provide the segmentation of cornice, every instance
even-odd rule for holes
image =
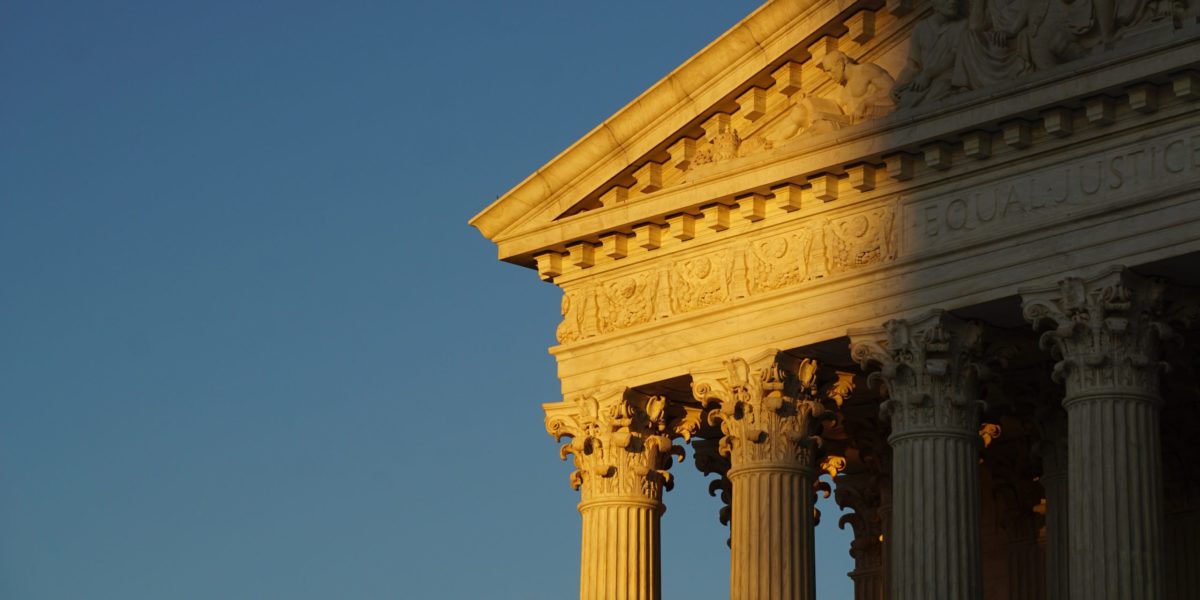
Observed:
[[[803,2],[792,0],[770,0],[667,76],[516,186],[469,221],[489,240],[498,241],[534,211],[551,201],[565,210],[582,195],[591,191],[616,175],[634,160],[649,152],[696,119],[702,111],[721,102],[790,50],[836,20],[839,14],[865,2],[861,0],[840,0],[829,2]]]
[[[1137,82],[1167,82],[1175,74],[1197,68],[1196,47],[1200,33],[1195,27],[1174,32],[1168,41],[1148,40],[1147,44],[1104,53],[1039,74],[1008,88],[966,93],[932,110],[898,112],[886,118],[781,146],[766,154],[733,159],[719,172],[686,185],[671,187],[631,202],[566,217],[536,231],[498,238],[500,259],[532,267],[536,256],[546,252],[567,254],[569,245],[579,242],[598,244],[606,233],[630,233],[635,226],[647,223],[664,224],[671,215],[687,212],[699,214],[701,206],[721,202],[735,204],[738,197],[750,193],[768,194],[772,187],[788,183],[806,185],[810,176],[844,173],[847,167],[863,163],[902,169],[892,161],[917,161],[929,145],[960,146],[969,135],[1000,131],[1011,122],[1028,128],[1041,122],[1048,131],[1052,126],[1044,121],[1081,107],[1091,98],[1123,96]],[[897,179],[908,179],[913,174],[905,173]],[[1140,75],[1131,81],[1130,72]]]

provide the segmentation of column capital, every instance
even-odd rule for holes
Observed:
[[[706,408],[706,418],[711,425],[719,425],[722,433],[719,452],[731,460],[733,469],[768,467],[814,469],[815,450],[814,421],[825,416],[828,412],[819,400],[818,362],[811,359],[798,359],[776,350],[769,350],[749,360],[739,357],[724,361],[721,366],[692,371],[692,389],[694,397]]]
[[[844,510],[850,510],[840,516],[838,523],[840,529],[851,526],[854,536],[850,546],[850,554],[856,561],[856,570],[877,569],[882,567],[882,548],[884,540],[883,516],[879,512],[884,503],[883,482],[879,476],[864,471],[844,474],[834,480],[836,486],[834,498],[838,506]]]
[[[698,411],[669,404],[665,397],[645,395],[626,388],[615,387],[599,392],[578,396],[572,400],[544,405],[546,430],[558,441],[570,438],[559,450],[563,460],[572,455],[576,469],[571,476],[571,487],[581,491],[583,502],[611,500],[661,502],[662,492],[671,488],[672,480],[669,471],[673,457],[683,460],[684,450],[671,441],[676,437],[687,437],[696,429],[688,423],[699,421]]]
[[[881,417],[891,421],[893,439],[915,433],[937,433],[975,436],[978,432],[979,413],[983,406],[979,382],[990,376],[983,357],[983,326],[980,322],[963,320],[938,309],[917,318],[890,320],[881,328],[848,331],[851,342],[851,355],[864,369],[875,363],[881,369],[868,377],[869,384],[882,383],[889,396],[880,409]]]
[[[718,498],[723,503],[719,513],[720,524],[728,526],[730,522],[733,486],[731,481],[728,477],[731,462],[727,456],[722,456],[720,452],[720,439],[696,439],[691,442],[694,461],[697,469],[705,476],[716,474],[717,478],[709,481],[709,495]]]
[[[1142,276],[1124,267],[1115,266],[1089,278],[1068,277],[1049,287],[1021,289],[1023,316],[1037,329],[1052,327],[1039,338],[1043,348],[1050,350],[1056,361],[1053,371],[1053,379],[1066,385],[1068,402],[1075,398],[1124,392],[1145,395],[1157,395],[1159,383],[1158,373],[1163,367],[1161,342],[1179,339],[1164,317],[1166,285],[1162,280]]]

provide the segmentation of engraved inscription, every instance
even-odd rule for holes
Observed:
[[[998,230],[1034,226],[1062,216],[1071,211],[1133,198],[1143,193],[1170,187],[1200,178],[1200,131],[1160,138],[1012,178],[967,189],[913,204],[908,209],[911,239],[940,243],[961,238],[985,236]]]

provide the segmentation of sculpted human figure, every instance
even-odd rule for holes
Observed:
[[[832,100],[807,95],[800,91],[782,119],[779,127],[770,139],[772,144],[778,144],[792,139],[803,133],[819,134],[837,130],[851,122],[842,107]]]
[[[933,0],[932,5],[934,13],[916,24],[911,35],[910,47],[906,66],[896,81],[893,94],[899,106],[904,107],[916,106],[924,102],[941,100],[954,92],[952,81],[958,48],[967,31],[967,22],[960,13],[958,0]]]
[[[886,70],[873,63],[860,64],[840,51],[831,51],[822,58],[820,66],[825,73],[842,88],[839,104],[842,110],[850,119],[850,123],[856,123],[869,119],[887,115],[895,109],[896,104],[890,93],[896,82]]]
[[[993,45],[1011,47],[1031,69],[1044,69],[1082,57],[1086,52],[1079,40],[1093,25],[1092,6],[1088,1],[1066,0],[991,0],[986,6],[986,14],[989,40]]]
[[[961,0],[933,0],[934,14],[918,23],[913,30],[907,65],[899,77],[893,92],[899,106],[910,107],[939,100],[959,91],[979,89],[1009,80],[1027,70],[1027,62],[1010,47],[1006,33],[993,27],[985,0],[971,0],[969,11],[964,11]],[[993,2],[1023,2],[1027,0],[993,0]]]

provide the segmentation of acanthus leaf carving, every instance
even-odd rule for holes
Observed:
[[[839,519],[838,526],[843,530],[848,524],[853,531],[854,537],[851,543],[850,554],[856,561],[856,569],[862,571],[882,567],[883,520],[880,511],[883,500],[878,479],[867,473],[845,474],[836,479],[836,487],[834,498],[840,509],[852,511],[843,514]]]
[[[614,388],[605,392],[580,396],[572,401],[546,405],[546,429],[560,444],[565,437],[570,440],[559,448],[562,459],[572,457],[576,469],[571,476],[572,488],[582,491],[584,501],[610,497],[637,497],[661,502],[662,491],[671,489],[672,480],[669,470],[673,458],[683,460],[683,448],[672,443],[674,435],[670,429],[670,408],[665,398],[640,394],[626,388]]]
[[[864,369],[874,363],[881,368],[869,376],[868,384],[882,384],[888,395],[880,408],[880,416],[891,421],[893,437],[924,431],[955,431],[963,435],[977,436],[980,412],[986,407],[981,397],[982,382],[990,377],[991,371],[983,358],[982,323],[962,320],[938,309],[919,318],[911,320],[896,319],[887,322],[882,329],[851,331],[851,355]]]
[[[1123,389],[1157,395],[1159,382],[1158,372],[1169,367],[1163,359],[1162,343],[1182,341],[1163,317],[1165,285],[1162,281],[1141,276],[1122,267],[1115,267],[1089,279],[1070,277],[1050,288],[1022,290],[1024,317],[1037,329],[1050,328],[1041,335],[1040,344],[1051,352],[1056,361],[1052,375],[1055,380],[1066,384],[1068,397],[1099,390]]]
[[[710,425],[720,426],[722,435],[718,448],[721,454],[729,459],[734,468],[756,464],[774,464],[813,470],[815,466],[817,443],[815,435],[816,422],[826,416],[826,408],[817,400],[818,386],[818,363],[811,359],[794,359],[777,351],[772,350],[751,361],[739,357],[725,361],[721,368],[693,373],[693,396],[707,407],[707,419]]]
[[[718,497],[722,503],[722,507],[719,512],[719,519],[722,524],[728,526],[730,522],[733,487],[732,483],[728,477],[730,462],[729,458],[720,451],[720,439],[698,439],[692,441],[693,453],[696,468],[705,476],[716,474],[717,478],[709,482],[709,492],[710,496]]]

